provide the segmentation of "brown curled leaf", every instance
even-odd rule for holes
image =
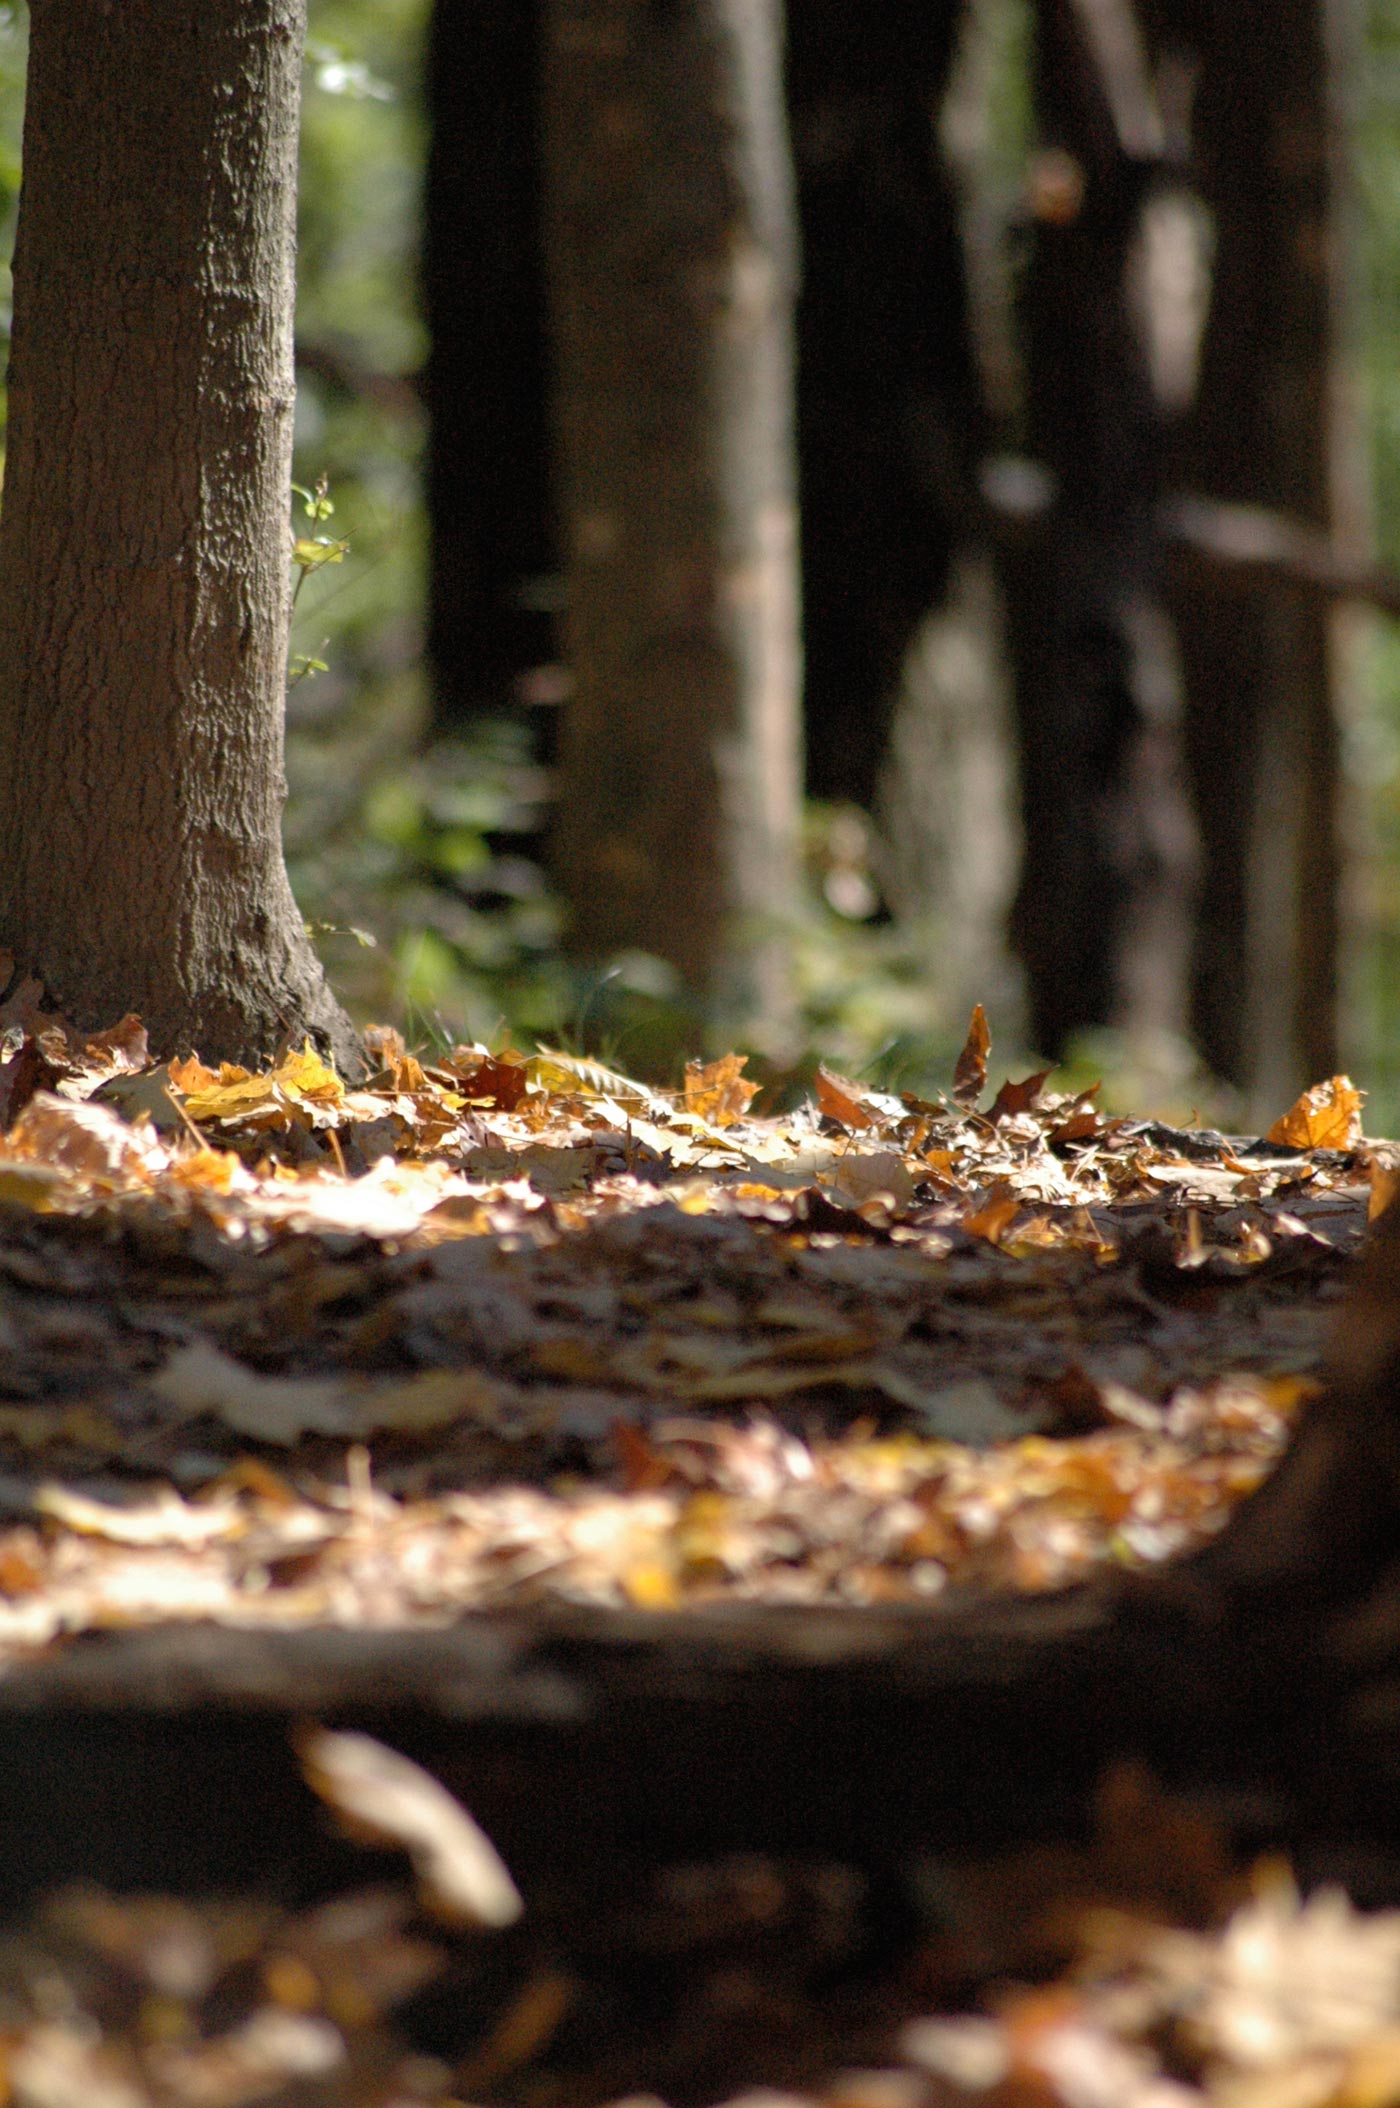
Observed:
[[[983,1007],[979,1002],[974,1007],[965,1043],[955,1066],[952,1095],[959,1105],[969,1107],[974,1105],[985,1087],[991,1036]]]
[[[1030,1076],[1017,1083],[1008,1078],[1001,1087],[988,1115],[993,1124],[1005,1118],[1017,1116],[1033,1109],[1051,1070],[1047,1068]]]
[[[862,1101],[858,1085],[820,1065],[816,1070],[815,1085],[819,1109],[827,1117],[850,1129],[864,1129],[878,1124],[879,1114]]]

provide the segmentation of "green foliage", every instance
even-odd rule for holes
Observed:
[[[292,603],[293,614],[306,581],[328,565],[338,565],[344,561],[350,546],[347,538],[323,535],[299,536],[294,535],[291,555],[296,574]],[[329,496],[327,477],[323,474],[310,492],[297,483],[292,486],[294,493],[302,498],[304,511],[313,523],[323,522],[334,513],[335,507]],[[293,654],[293,680],[302,672],[330,670],[325,663],[301,654]]]
[[[311,0],[301,133],[297,331],[298,377],[295,472],[312,529],[299,543],[289,716],[290,840],[304,842],[309,824],[331,804],[343,820],[343,798],[326,798],[317,777],[341,771],[341,745],[351,782],[367,747],[381,766],[412,750],[422,713],[420,609],[423,603],[424,529],[420,469],[422,425],[412,381],[425,351],[417,302],[415,256],[424,147],[417,77],[428,0]],[[342,923],[346,915],[307,901],[316,918]],[[335,535],[319,533],[327,520],[328,491],[334,491]],[[303,787],[317,790],[299,810]]]
[[[288,755],[293,788],[288,823],[289,861],[298,898],[309,918],[334,930],[320,945],[339,989],[362,1016],[409,1021],[429,1038],[490,1038],[506,1027],[527,1038],[557,1033],[572,1011],[574,995],[570,974],[557,957],[558,917],[537,864],[525,853],[539,824],[547,785],[516,725],[484,724],[471,739],[414,753],[409,735],[417,728],[411,692],[378,691],[373,705],[342,715],[322,737],[302,736]],[[352,939],[365,925],[377,940],[372,951]]]

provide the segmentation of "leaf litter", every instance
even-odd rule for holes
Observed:
[[[523,1896],[488,1837],[434,1775],[369,1735],[311,1727],[296,1736],[305,1778],[354,1837],[403,1852],[413,1872],[296,1907],[257,1897],[194,1899],[76,1885],[50,1894],[24,1925],[0,1934],[0,2079],[17,2108],[239,2108],[239,2103],[316,2101],[326,2108],[464,2108],[472,2102],[520,2108],[1048,2108],[1384,2108],[1400,2095],[1400,1911],[1362,1911],[1326,1882],[1304,1896],[1281,1860],[1242,1861],[1196,1804],[1164,1795],[1132,1765],[1104,1775],[1091,1836],[1079,1843],[1020,1846],[993,1858],[923,1863],[897,1966],[871,1971],[868,1946],[879,1908],[865,1876],[843,1863],[742,1851],[702,1861],[609,1868],[585,1896]]]
[[[820,1070],[812,1104],[764,1117],[739,1055],[691,1066],[674,1094],[567,1055],[465,1047],[422,1061],[382,1032],[369,1082],[352,1090],[308,1047],[263,1073],[150,1061],[138,1020],[83,1036],[21,991],[0,1010],[0,1656],[15,1662],[86,1630],[194,1619],[271,1628],[438,1624],[475,1609],[558,1599],[666,1612],[717,1600],[929,1604],[961,1588],[1054,1590],[1110,1565],[1149,1566],[1208,1539],[1272,1467],[1318,1377],[1326,1334],[1367,1226],[1400,1184],[1400,1152],[1361,1136],[1360,1095],[1341,1077],[1306,1092],[1261,1141],[1102,1115],[1093,1092],[1055,1093],[1049,1072],[989,1087],[990,1032],[977,1012],[948,1097],[897,1097]],[[870,1899],[856,1869],[751,1853],[619,1875],[616,1894],[543,1922],[468,1813],[396,1750],[312,1725],[297,1734],[305,1776],[351,1830],[402,1846],[418,1875],[308,1907],[63,1890],[0,1942],[0,2089],[21,2108],[317,2099],[327,2103],[728,2103],[730,2108],[1323,2108],[1400,2099],[1400,1913],[1361,1914],[1336,1890],[1301,1896],[1280,1867],[1241,1868],[1210,1824],[1126,1773],[1105,1780],[1095,1838],[928,1872],[937,1898],[893,1972],[869,1973]],[[425,2047],[417,2001],[454,2017]]]
[[[776,1602],[925,1603],[959,1588],[1055,1590],[1107,1566],[1148,1566],[1200,1544],[1269,1473],[1317,1379],[1329,1320],[1371,1216],[1390,1198],[1400,1152],[1361,1137],[1361,1095],[1342,1077],[1313,1088],[1259,1142],[1102,1115],[1094,1091],[1055,1093],[1049,1071],[1001,1083],[985,1111],[991,1034],[979,1005],[947,1097],[893,1096],[819,1068],[812,1102],[765,1117],[739,1055],[689,1064],[679,1093],[650,1088],[588,1058],[466,1046],[420,1060],[388,1029],[370,1034],[374,1074],[353,1089],[308,1045],[259,1074],[189,1058],[153,1066],[138,1019],[90,1036],[39,1010],[26,986],[0,1012],[0,1659],[94,1628],[185,1618],[258,1626],[437,1624],[473,1609],[555,1600],[665,1611],[727,1598]]]

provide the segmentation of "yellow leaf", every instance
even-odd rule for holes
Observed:
[[[185,1109],[190,1119],[198,1126],[227,1121],[237,1121],[267,1127],[287,1127],[292,1123],[288,1100],[270,1077],[245,1076],[237,1081],[222,1081],[211,1088],[190,1093],[185,1100]]]
[[[1362,1138],[1360,1114],[1363,1096],[1344,1074],[1317,1084],[1302,1093],[1288,1113],[1273,1124],[1265,1138],[1269,1143],[1303,1149],[1350,1149]]]
[[[744,1078],[742,1072],[746,1064],[747,1056],[730,1053],[706,1065],[694,1060],[687,1062],[685,1070],[684,1100],[687,1111],[722,1128],[741,1118],[761,1086]]]
[[[626,1109],[652,1113],[655,1118],[666,1118],[671,1108],[659,1093],[595,1060],[550,1049],[542,1049],[525,1062],[527,1079],[531,1084],[557,1095],[610,1096]]]
[[[641,1561],[627,1569],[622,1576],[623,1588],[630,1602],[637,1608],[648,1610],[670,1610],[676,1608],[682,1599],[675,1574],[667,1567],[655,1561]]]
[[[0,1161],[0,1203],[19,1206],[44,1213],[60,1204],[61,1196],[72,1189],[75,1183],[68,1173],[43,1164]]]
[[[289,1052],[273,1073],[273,1078],[292,1098],[322,1103],[339,1103],[345,1096],[345,1086],[333,1068],[329,1067],[307,1042],[299,1052]]]

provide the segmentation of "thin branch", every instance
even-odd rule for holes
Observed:
[[[1338,549],[1325,532],[1267,508],[1226,503],[1191,494],[1180,494],[1162,501],[1156,519],[1167,543],[1221,571],[1264,582],[1275,581],[1308,588],[1331,598],[1361,601],[1400,618],[1400,574],[1387,565]]]
[[[1275,583],[1310,591],[1330,599],[1358,601],[1400,618],[1400,573],[1389,565],[1339,548],[1324,530],[1266,507],[1230,503],[1194,493],[1176,493],[1161,499],[1152,518],[1165,547],[1214,575],[1245,585]],[[1054,479],[1039,463],[1008,457],[984,465],[980,481],[987,530],[996,542],[1025,545],[1047,531],[1055,501]]]
[[[1167,148],[1167,132],[1150,75],[1144,41],[1131,0],[1071,0],[1071,5],[1111,117],[1121,152],[1135,160],[1161,159]]]
[[[338,391],[360,399],[395,420],[421,422],[425,412],[417,376],[387,373],[366,367],[343,348],[323,340],[297,340],[295,356],[298,370],[313,375]]]

